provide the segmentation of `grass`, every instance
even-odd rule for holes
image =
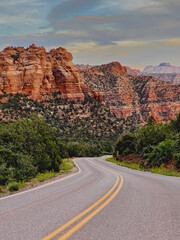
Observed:
[[[67,158],[68,159],[63,159],[61,167],[59,172],[48,172],[48,171],[44,173],[40,173],[34,178],[27,182],[24,181],[16,183],[13,182],[8,184],[7,186],[0,186],[0,197],[6,194],[11,194],[11,193],[22,189],[30,186],[31,187],[35,186],[36,185],[41,182],[44,182],[48,180],[56,177],[63,174],[66,174],[71,171],[71,170],[75,165],[73,161],[71,159]]]
[[[62,170],[66,173],[68,173],[73,167],[73,166],[68,164],[64,164],[62,168]]]
[[[131,163],[120,162],[116,160],[112,157],[110,158],[108,158],[105,160],[116,164],[121,166],[133,169],[142,171],[143,169],[138,166],[140,165],[133,163],[129,164]]]
[[[58,173],[53,172],[49,171],[51,172],[40,173],[37,175],[37,179],[39,182],[43,182],[49,179],[51,179],[57,176],[58,175],[60,174]]]
[[[163,175],[169,176],[180,177],[180,172],[179,172],[175,170],[171,170],[163,168],[159,167],[161,168],[151,168],[150,171],[152,173]]]
[[[180,172],[179,172],[175,170],[170,170],[163,167],[165,166],[162,166],[158,168],[155,168],[145,169],[149,171],[152,173],[163,175],[169,176],[180,177]],[[137,164],[132,163],[132,164],[127,163],[123,162],[120,162],[116,160],[112,157],[110,158],[108,158],[105,160],[116,164],[122,166],[137,170],[143,171],[144,169],[139,167],[139,165]]]

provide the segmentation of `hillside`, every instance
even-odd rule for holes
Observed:
[[[0,114],[2,121],[10,121],[22,118],[35,111],[45,117],[47,121],[57,128],[62,134],[61,138],[68,139],[80,139],[87,135],[86,139],[98,139],[102,137],[113,138],[121,132],[123,128],[129,128],[129,126],[142,125],[146,123],[149,116],[153,116],[158,121],[165,122],[174,117],[180,110],[180,86],[159,80],[151,76],[136,76],[139,72],[134,72],[134,76],[129,75],[129,69],[123,66],[118,62],[114,62],[99,66],[79,65],[78,70],[72,62],[72,54],[62,47],[47,52],[44,47],[38,47],[33,44],[27,49],[20,47],[9,47],[0,52],[0,84],[1,106]],[[11,106],[12,102],[17,100],[16,94],[19,94],[20,98],[12,108]],[[116,132],[114,128],[120,128]],[[21,109],[16,112],[15,109]]]
[[[92,89],[94,89],[103,93],[103,101],[110,109],[113,112],[120,118],[131,119],[134,123],[139,124],[144,124],[147,120],[149,116],[153,116],[158,122],[165,122],[169,120],[169,118],[174,118],[176,114],[180,111],[180,86],[172,84],[168,82],[161,81],[151,76],[132,76],[128,75],[126,68],[122,66],[117,62],[105,65],[99,66],[94,67],[90,69],[81,71],[81,76],[85,79],[85,83]]]
[[[38,102],[28,98],[19,94],[15,95],[7,95],[1,96],[0,111],[0,122],[4,123],[12,122],[28,117],[33,113],[35,113],[39,116],[43,116],[48,124],[56,128],[58,136],[63,142],[80,141],[96,143],[100,144],[102,142],[107,141],[112,149],[112,142],[116,140],[125,129],[132,128],[131,124],[126,124],[125,120],[117,118],[106,106],[99,102],[85,95],[85,100],[82,102],[69,101],[62,99],[62,93],[54,93],[52,97],[42,102]]]
[[[180,74],[176,73],[159,73],[161,74],[155,73],[150,73],[148,74],[143,74],[145,75],[149,75],[159,79],[159,80],[164,81],[168,81],[174,84],[180,84]]]

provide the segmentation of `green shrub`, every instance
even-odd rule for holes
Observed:
[[[8,190],[11,192],[20,190],[19,189],[19,183],[17,182],[13,182],[8,184]]]
[[[175,141],[171,140],[166,140],[161,142],[155,147],[151,153],[147,154],[147,161],[149,166],[152,167],[160,166],[163,163],[167,163],[173,156],[173,150],[175,143]]]
[[[131,151],[128,147],[123,151],[122,156],[126,156],[132,153],[131,152]]]
[[[145,160],[141,160],[139,163],[139,168],[144,169],[146,167],[145,162],[146,164]]]
[[[173,156],[175,160],[175,166],[179,171],[180,167],[180,153],[175,153],[177,154],[173,154],[175,155]]]
[[[134,134],[129,132],[126,133],[120,137],[120,139],[116,142],[115,147],[115,151],[114,155],[116,155],[117,150],[121,156],[123,153],[127,155],[127,153],[129,154],[134,152],[135,150],[135,142],[136,138]]]
[[[140,153],[144,150],[143,149],[150,147],[148,146],[155,146],[159,144],[160,142],[164,141],[169,138],[172,134],[172,132],[170,130],[169,125],[165,124],[164,125],[162,124],[153,123],[140,128],[139,130],[136,137],[137,138],[136,145],[136,150],[139,154]]]
[[[175,120],[171,120],[170,125],[171,129],[176,131],[179,132],[180,132],[180,113],[179,113],[176,118]]]

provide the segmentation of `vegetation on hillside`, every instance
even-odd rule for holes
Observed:
[[[44,96],[44,102],[37,102],[24,96],[18,94],[14,95],[4,95],[1,100],[0,107],[0,122],[5,123],[14,122],[25,118],[29,118],[32,113],[36,114],[44,117],[45,121],[57,130],[56,134],[61,141],[66,144],[68,148],[74,148],[74,150],[68,150],[69,156],[97,156],[104,153],[113,153],[113,144],[115,142],[125,129],[131,128],[132,122],[128,120],[128,123],[123,119],[118,118],[103,104],[86,96],[84,102],[75,102],[64,100],[60,93],[54,93],[52,97]]]
[[[180,170],[180,113],[175,120],[171,120],[169,124],[167,122],[166,124],[156,123],[152,116],[148,119],[148,124],[140,128],[133,132],[127,132],[123,134],[118,140],[115,145],[115,149],[114,156],[116,156],[117,160],[121,161],[122,157],[132,154],[138,154],[142,159],[139,164],[139,167],[144,168],[150,168],[159,167],[163,165],[167,165],[171,161],[173,162],[174,166],[177,170]]]

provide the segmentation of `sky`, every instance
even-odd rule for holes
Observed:
[[[39,46],[44,46],[48,51],[53,48],[64,47],[73,54],[75,64],[91,64],[93,65],[102,64],[114,61],[118,61],[123,65],[139,68],[149,65],[158,65],[162,62],[168,62],[176,66],[180,66],[180,0],[0,0],[0,51],[9,46],[22,46],[27,47],[33,43]]]

